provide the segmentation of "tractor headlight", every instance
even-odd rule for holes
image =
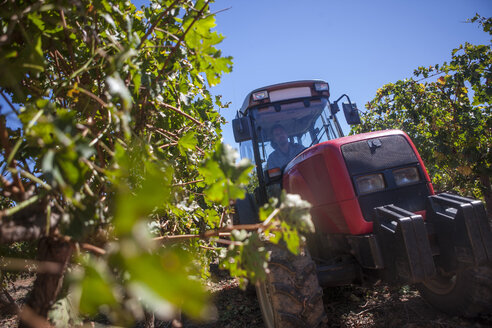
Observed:
[[[263,91],[257,92],[252,94],[253,100],[255,101],[259,101],[265,99],[267,99],[269,96],[267,91],[265,90]]]
[[[355,180],[358,190],[360,194],[365,194],[374,192],[379,191],[385,189],[385,184],[384,179],[382,174],[370,174],[372,175],[368,175],[357,177]]]
[[[393,170],[393,174],[395,181],[396,185],[401,186],[414,183],[420,181],[420,178],[419,173],[417,167],[406,167],[408,168],[404,168]]]
[[[317,82],[319,83],[315,83],[315,90],[319,92],[322,91],[329,91],[329,87],[327,83],[321,83]]]

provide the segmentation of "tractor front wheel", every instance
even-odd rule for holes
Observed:
[[[486,314],[492,313],[492,266],[482,266],[480,267],[467,269],[456,274],[447,276],[443,275],[439,275],[435,278],[418,285],[418,289],[421,295],[426,301],[439,310],[452,315],[459,315],[471,318]]]
[[[319,327],[326,321],[326,317],[322,297],[322,289],[319,285],[316,272],[316,266],[306,249],[302,255],[294,255],[280,246],[272,245],[270,249],[272,251],[269,266],[269,272],[265,281],[257,284],[256,287],[258,300],[262,311],[265,327],[271,328],[288,327]]]

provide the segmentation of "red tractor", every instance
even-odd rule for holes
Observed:
[[[370,284],[380,280],[393,284],[414,284],[428,303],[445,312],[472,317],[492,311],[492,233],[482,201],[445,193],[435,194],[425,166],[410,138],[402,131],[392,130],[344,136],[336,115],[339,110],[338,102],[344,97],[349,101],[342,106],[348,124],[359,124],[360,120],[355,104],[345,95],[330,103],[329,84],[318,79],[277,84],[254,90],[246,98],[233,124],[235,140],[240,143],[240,155],[254,160],[258,182],[255,192],[236,202],[236,213],[241,224],[258,222],[257,209],[281,189],[300,196],[312,204],[311,213],[317,232],[307,237],[307,249],[302,256],[294,256],[279,248],[274,248],[271,255],[270,272],[265,282],[257,285],[257,293],[266,327],[316,327],[325,320],[322,296],[323,288],[352,284]]]

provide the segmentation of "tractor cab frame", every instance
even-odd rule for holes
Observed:
[[[273,139],[273,128],[280,125],[285,131],[290,143],[296,144],[305,149],[322,142],[345,136],[336,114],[340,111],[338,102],[345,97],[349,102],[342,104],[345,116],[348,124],[359,124],[360,120],[356,104],[351,103],[350,99],[347,95],[343,95],[330,104],[329,83],[319,80],[305,80],[272,85],[254,90],[247,96],[233,123],[235,141],[239,143],[241,158],[249,158],[254,160],[259,185],[257,189],[256,196],[258,203],[263,205],[267,200],[267,190],[269,186],[280,182],[281,172],[286,166],[278,167],[272,166],[268,160],[277,147]]]

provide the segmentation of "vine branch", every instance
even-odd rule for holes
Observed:
[[[163,17],[168,15],[169,11],[181,0],[175,0],[167,9],[160,14],[156,20],[147,31],[143,37],[142,36],[140,44],[136,47],[137,50],[140,49],[147,38],[154,30]]]
[[[189,31],[200,17],[201,17],[205,9],[206,8],[207,8],[210,1],[211,0],[207,0],[203,7],[199,12],[190,25],[180,37],[175,46],[174,46],[169,54],[166,59],[162,68],[159,74],[163,74],[170,59],[182,42]]]

